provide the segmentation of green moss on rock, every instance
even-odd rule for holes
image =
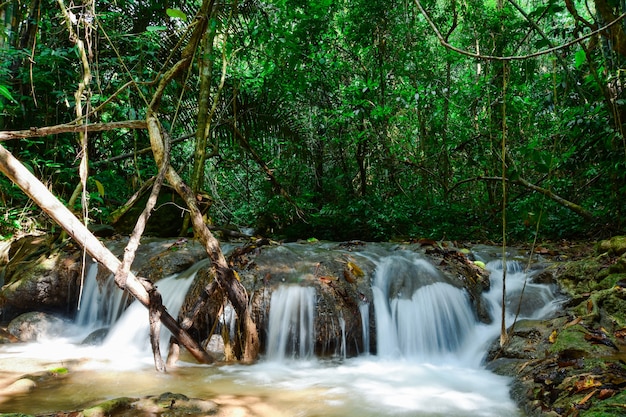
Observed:
[[[598,254],[607,253],[612,256],[620,256],[626,252],[626,236],[615,236],[610,239],[599,242],[596,248]]]
[[[557,353],[565,351],[577,351],[584,352],[594,355],[592,356],[603,355],[607,355],[611,353],[612,349],[604,345],[591,344],[584,338],[587,333],[585,328],[579,324],[564,329],[558,332],[555,342],[548,350],[552,353]]]
[[[133,402],[138,400],[134,398],[124,397],[108,400],[95,406],[84,410],[83,413],[84,417],[103,417],[110,416],[115,413],[130,409]]]
[[[626,415],[626,391],[623,391],[612,397],[595,403],[589,410],[584,411],[579,415],[582,417],[609,417],[622,416]]]

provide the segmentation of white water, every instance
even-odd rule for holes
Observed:
[[[78,348],[61,339],[36,345],[35,354],[40,358],[59,350],[58,358],[92,357],[79,369],[98,369],[97,373],[78,377],[75,384],[85,384],[85,380],[98,381],[105,369],[115,369],[113,379],[90,386],[88,393],[73,401],[83,404],[87,395],[99,398],[132,395],[158,394],[167,390],[206,398],[209,391],[215,395],[258,397],[273,412],[266,415],[359,417],[406,416],[506,417],[520,415],[508,392],[508,379],[490,373],[480,366],[486,347],[499,333],[499,301],[501,294],[501,262],[488,263],[492,276],[492,290],[484,296],[491,307],[494,324],[487,325],[476,322],[465,292],[442,281],[436,269],[413,252],[377,257],[377,270],[374,279],[374,303],[361,305],[362,314],[374,308],[377,332],[378,354],[340,360],[318,360],[313,357],[315,289],[285,285],[274,291],[271,302],[267,360],[251,366],[199,366],[183,364],[172,378],[155,378],[147,332],[147,311],[143,308],[129,308],[115,325],[102,347]],[[174,317],[198,268],[177,276],[157,283],[170,312]],[[544,316],[556,307],[549,288],[528,283],[524,293],[540,301],[538,308],[528,307],[532,317]],[[515,307],[526,276],[516,263],[510,263],[507,273],[508,305]],[[47,404],[55,395],[53,389],[37,397],[38,391],[32,393],[22,409],[6,408],[0,402],[0,411],[29,411],[27,407],[39,402],[38,412],[59,410]],[[80,313],[89,314],[97,328],[108,320],[83,306]],[[71,401],[71,384],[59,382],[58,396],[66,396]],[[0,358],[24,353],[2,347]],[[114,301],[111,307],[98,306],[97,311],[115,311]],[[363,317],[363,329],[369,329],[369,322]],[[94,297],[105,305],[112,300]],[[509,325],[512,321],[513,310],[506,318]],[[165,296],[176,293],[177,301]],[[364,331],[364,342],[370,335]],[[129,381],[120,387],[120,380]],[[138,377],[142,382],[131,383]],[[77,368],[74,374],[83,375]],[[73,409],[72,404],[62,408]]]
[[[303,287],[291,285],[278,287],[272,294],[270,305],[268,336],[266,352],[267,359],[273,361],[281,361],[287,358],[311,358],[314,351],[315,290],[313,287]]]

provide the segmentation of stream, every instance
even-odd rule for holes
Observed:
[[[491,275],[491,289],[483,295],[493,320],[490,325],[478,321],[465,291],[448,283],[423,256],[409,251],[356,253],[352,255],[372,260],[377,267],[371,280],[373,300],[358,306],[362,313],[373,309],[376,325],[376,355],[366,351],[356,357],[346,358],[344,348],[332,358],[315,358],[312,345],[316,310],[316,293],[312,287],[284,284],[273,290],[270,308],[267,349],[263,357],[254,365],[227,364],[197,365],[191,357],[183,356],[177,367],[164,374],[155,373],[149,345],[146,310],[136,302],[122,312],[123,300],[102,292],[102,286],[95,285],[95,266],[87,275],[81,310],[74,323],[68,323],[62,333],[36,343],[0,345],[0,370],[33,362],[47,369],[65,367],[69,372],[40,379],[36,388],[27,394],[0,398],[0,411],[39,414],[83,409],[104,400],[120,397],[137,397],[172,392],[215,401],[220,407],[220,415],[271,416],[355,416],[456,416],[460,417],[523,416],[509,396],[509,379],[487,372],[482,363],[488,346],[498,337],[503,263],[492,258],[493,247],[473,251],[476,258],[484,261]],[[520,307],[520,318],[546,318],[560,306],[552,286],[532,283],[520,260],[507,261],[507,325],[512,323],[522,289],[527,300]],[[207,261],[202,261],[186,271],[158,282],[169,312],[178,311],[197,272]],[[112,326],[103,342],[96,346],[81,345],[80,341],[93,331],[104,326]],[[160,345],[167,346],[168,334],[163,328]],[[364,330],[369,329],[368,314],[362,314]],[[368,331],[363,331],[363,338],[370,338]]]

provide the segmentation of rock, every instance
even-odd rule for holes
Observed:
[[[10,395],[25,394],[35,389],[37,385],[34,381],[28,378],[19,379],[0,391],[2,395]]]
[[[601,241],[597,245],[596,252],[599,254],[603,254],[605,253],[611,256],[620,256],[626,253],[626,236],[615,236],[610,239]]]
[[[53,315],[41,312],[29,312],[21,315],[11,321],[8,327],[8,331],[22,342],[31,342],[50,337],[58,336],[67,324],[64,320]]]
[[[82,413],[84,417],[109,417],[117,415],[123,415],[133,408],[132,403],[138,400],[134,398],[123,397],[104,402],[84,410]]]
[[[102,344],[109,332],[109,328],[102,328],[94,331],[87,336],[81,343],[83,345],[87,345],[94,346]]]
[[[70,314],[75,306],[78,295],[80,271],[80,252],[74,247],[69,246],[62,249],[54,249],[54,236],[28,236],[12,242],[9,254],[11,259],[4,269],[4,285],[0,292],[0,309],[3,321],[7,322],[24,312],[35,311],[45,311],[64,314]]]

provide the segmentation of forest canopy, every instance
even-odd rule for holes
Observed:
[[[283,238],[355,239],[376,240],[420,238],[500,241],[597,237],[624,231],[626,172],[624,61],[626,57],[626,10],[623,2],[611,0],[451,0],[181,1],[119,1],[9,0],[0,3],[0,145],[7,149],[73,211],[94,224],[118,224],[131,197],[150,188],[159,170],[145,120],[156,108],[162,131],[171,145],[170,163],[195,194],[207,223],[220,227],[251,228],[259,234]],[[0,175],[0,238],[54,225],[7,177]],[[182,219],[186,209],[165,192],[154,213],[170,208]],[[182,220],[171,233],[186,234],[190,226]]]

